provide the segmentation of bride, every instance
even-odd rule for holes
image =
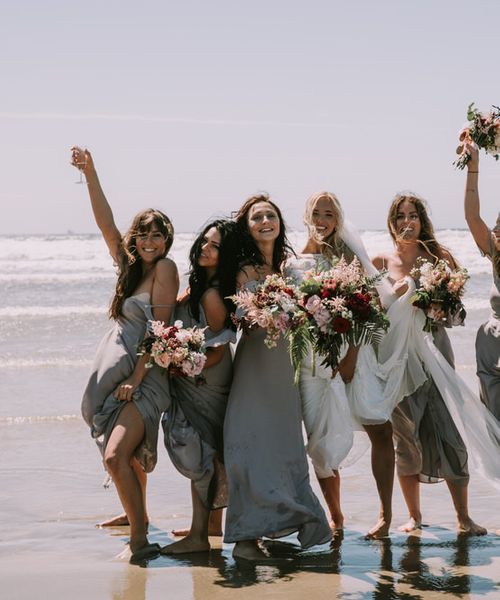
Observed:
[[[376,359],[372,348],[368,346],[359,348],[350,346],[334,372],[321,366],[318,358],[313,375],[312,354],[303,363],[300,374],[300,390],[303,418],[308,438],[308,450],[321,488],[330,512],[332,529],[343,529],[344,519],[340,504],[340,486],[339,465],[347,456],[353,443],[353,418],[359,429],[364,429],[370,438],[372,449],[372,469],[380,500],[380,513],[378,521],[366,537],[377,538],[388,536],[392,514],[392,496],[394,473],[394,453],[389,409],[383,405],[383,388],[376,376]],[[342,209],[336,195],[324,191],[313,195],[306,202],[304,221],[308,230],[308,239],[303,251],[297,258],[288,260],[285,274],[298,281],[302,279],[305,272],[313,268],[324,270],[329,269],[337,258],[344,256],[349,262],[356,256],[370,275],[376,272],[369,260],[360,237],[344,220]]]

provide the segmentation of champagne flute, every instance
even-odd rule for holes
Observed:
[[[84,150],[79,147],[72,147],[72,163],[79,171],[79,179],[73,183],[78,184],[87,184],[86,180],[84,180],[83,175],[83,171],[87,163],[86,150]]]

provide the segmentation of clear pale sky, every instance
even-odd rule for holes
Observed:
[[[0,0],[0,233],[35,233],[96,232],[84,186],[74,185],[79,175],[69,164],[69,148],[76,143],[90,148],[119,227],[125,229],[136,212],[151,205],[167,212],[178,231],[196,231],[210,216],[230,213],[254,192],[267,190],[283,210],[289,225],[300,228],[303,204],[310,193],[326,188],[337,193],[349,217],[361,228],[384,228],[389,201],[397,190],[412,189],[429,200],[436,227],[464,227],[462,200],[465,174],[452,168],[458,130],[471,100],[484,109],[500,104],[499,48],[500,2],[496,0],[349,0],[251,0],[181,0],[86,0],[81,3],[55,0]],[[480,189],[484,216],[492,224],[500,207],[500,163],[481,155]]]

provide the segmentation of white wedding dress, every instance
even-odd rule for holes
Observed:
[[[383,381],[377,375],[377,361],[373,348],[369,346],[362,346],[359,351],[355,373],[351,383],[345,385],[338,373],[332,380],[331,369],[321,365],[322,356],[313,356],[312,348],[301,366],[299,384],[303,418],[308,440],[307,451],[312,461],[316,473],[319,478],[331,477],[332,471],[350,465],[361,456],[370,445],[366,435],[359,436],[356,432],[363,431],[363,425],[385,423],[390,417],[392,407],[384,406]],[[324,255],[300,255],[296,258],[288,260],[283,273],[297,284],[304,278],[304,274],[311,269],[325,271],[331,266]]]

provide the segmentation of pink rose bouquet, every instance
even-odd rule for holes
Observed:
[[[493,106],[489,113],[482,113],[474,107],[474,102],[468,106],[467,117],[468,120],[460,132],[460,139],[462,142],[466,140],[474,142],[480,148],[485,149],[486,153],[493,155],[497,161],[500,157],[500,107]],[[460,156],[453,164],[459,169],[464,169],[470,159],[470,157],[465,149],[465,145],[461,145],[457,148],[457,152]]]
[[[467,270],[462,268],[452,269],[445,260],[440,260],[435,263],[420,258],[417,265],[409,274],[418,281],[420,286],[410,300],[415,307],[423,309],[426,313],[426,322],[424,326],[424,331],[432,331],[436,326],[436,322],[442,320],[438,317],[449,313],[453,314],[462,307],[461,299],[464,293],[465,284],[469,277]]]
[[[167,326],[161,321],[149,321],[149,327],[151,334],[139,345],[138,354],[149,354],[150,358],[145,367],[152,368],[155,363],[171,375],[196,378],[200,375],[204,367],[206,359],[204,344],[205,340],[204,331],[196,327],[184,328],[182,321],[178,320],[171,326]]]
[[[237,307],[237,313],[232,315],[235,323],[242,328],[258,326],[267,330],[265,343],[268,348],[276,347],[280,335],[286,337],[290,332],[298,327],[303,319],[303,314],[299,304],[300,296],[295,286],[278,274],[267,275],[263,282],[257,286],[255,290],[243,289],[237,294],[230,297]]]
[[[322,272],[309,272],[298,287],[302,298],[300,303],[306,316],[308,333],[314,352],[323,357],[323,364],[332,368],[337,368],[341,349],[346,344],[356,345],[367,344],[377,345],[383,334],[388,328],[389,322],[378,302],[374,285],[382,276],[367,277],[356,257],[350,264],[342,257],[330,270]],[[301,343],[300,337],[296,336],[296,343]],[[292,356],[300,352],[292,349]]]

